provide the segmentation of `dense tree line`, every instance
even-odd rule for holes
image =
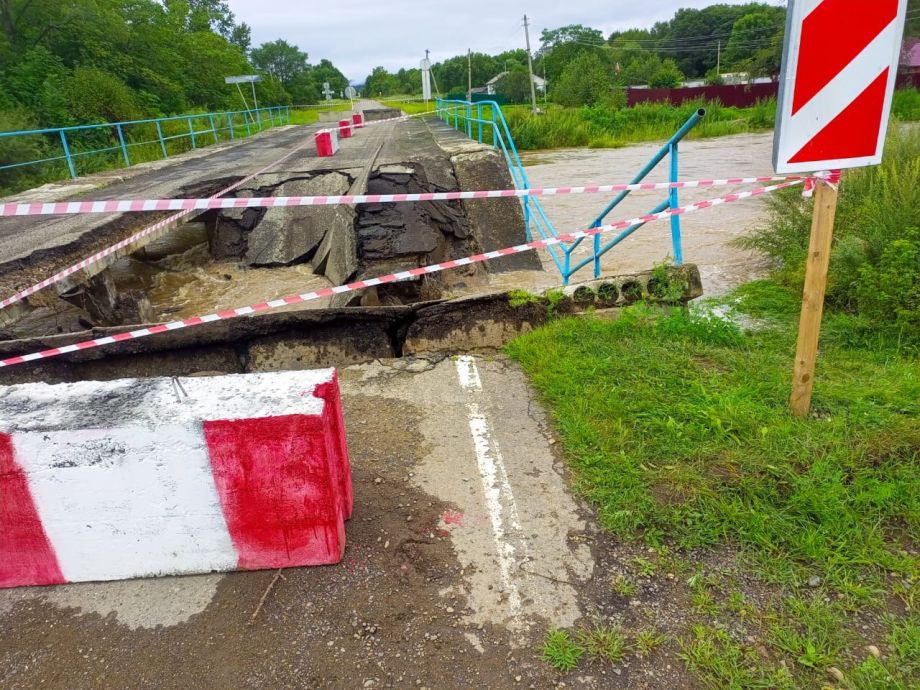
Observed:
[[[675,87],[687,79],[705,79],[712,83],[719,83],[720,72],[743,72],[752,77],[774,77],[779,73],[785,24],[785,8],[763,2],[750,2],[742,5],[716,4],[703,9],[681,9],[669,20],[647,29],[632,29],[605,36],[599,29],[575,24],[541,32],[539,49],[534,57],[534,73],[548,80],[551,99],[564,105],[590,104],[615,97],[624,86]],[[474,53],[472,57],[473,87],[479,87],[500,73],[508,72],[499,89],[512,100],[529,99],[525,50],[511,50],[496,56]],[[421,92],[418,70],[401,70],[397,77],[379,66],[367,79],[366,91],[369,95],[414,94]],[[435,64],[432,70],[441,93],[465,94],[467,87],[467,55],[460,55]]]
[[[260,105],[317,102],[322,82],[328,80],[337,91],[347,86],[347,79],[327,60],[310,66],[307,54],[281,40],[252,49],[250,28],[244,23],[238,23],[225,0],[0,0],[0,129],[7,130],[41,126],[50,127],[174,114],[196,110],[243,109],[243,103],[235,90],[224,83],[225,76],[262,72],[265,76],[258,88]]]

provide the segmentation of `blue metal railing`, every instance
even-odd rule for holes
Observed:
[[[529,183],[511,134],[499,105],[493,101],[473,102],[438,98],[436,102],[438,116],[459,131],[462,123],[468,136],[473,139],[473,127],[475,123],[478,142],[484,143],[484,130],[493,146],[502,150],[517,189],[529,189]],[[602,235],[594,235],[591,255],[572,265],[572,254],[583,243],[582,238],[573,243],[547,247],[547,251],[562,275],[565,284],[569,283],[571,276],[588,264],[593,264],[595,279],[601,276],[600,258],[644,225],[639,223],[624,230],[606,244],[601,243]],[[631,182],[637,184],[644,180],[665,158],[669,158],[669,182],[679,181],[679,144],[706,114],[701,108],[677,131]],[[559,236],[536,197],[523,197],[522,202],[528,240],[532,239],[534,228],[542,239]],[[671,216],[671,237],[675,263],[680,266],[683,262],[680,215]],[[620,194],[611,201],[589,227],[600,227],[608,214],[629,195],[628,191]],[[679,196],[676,188],[670,190],[667,199],[655,207],[650,213],[657,213],[669,208],[679,208]]]
[[[253,110],[217,112],[121,122],[7,132],[0,132],[0,142],[20,137],[45,137],[52,146],[60,146],[61,154],[33,160],[12,162],[0,166],[0,172],[53,162],[66,161],[67,169],[72,179],[78,176],[78,165],[86,156],[120,151],[125,166],[132,166],[131,151],[133,147],[156,145],[164,159],[169,157],[168,144],[173,141],[188,139],[192,149],[207,145],[200,141],[200,136],[211,137],[216,144],[224,132],[229,132],[229,139],[236,139],[238,130],[245,128],[247,136],[266,127],[290,123],[290,108],[286,106],[275,106]],[[115,145],[96,148],[73,145],[83,134],[94,145],[98,145],[101,138]],[[177,131],[176,125],[182,126],[187,122],[187,131]],[[139,141],[131,136],[136,133],[142,137]],[[155,138],[143,139],[155,132]],[[200,127],[203,120],[206,126]]]

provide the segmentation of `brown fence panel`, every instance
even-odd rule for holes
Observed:
[[[776,97],[778,93],[778,83],[691,87],[672,89],[643,89],[629,88],[627,94],[628,105],[633,106],[640,103],[651,102],[669,102],[674,105],[680,105],[686,102],[701,99],[712,101],[719,100],[724,106],[743,107],[750,107],[758,101]]]

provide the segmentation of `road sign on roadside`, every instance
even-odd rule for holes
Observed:
[[[357,97],[357,90],[353,86],[349,85],[345,90],[345,98],[353,99]]]
[[[816,192],[806,269],[790,403],[793,414],[805,419],[810,413],[837,205],[840,169],[877,165],[882,159],[899,59],[908,0],[790,0],[787,12],[787,25],[774,148],[774,169],[780,174],[814,171],[833,171],[810,181]]]
[[[881,160],[895,83],[908,0],[790,0],[787,16],[787,27],[774,148],[774,168],[779,174],[877,165]]]
[[[243,75],[239,76],[235,76],[225,77],[225,84],[233,84],[254,83],[261,82],[262,78],[260,75]]]
[[[332,99],[333,93],[329,82],[324,82],[322,86],[323,86],[323,93],[327,101]]]

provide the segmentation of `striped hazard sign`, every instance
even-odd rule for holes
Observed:
[[[774,166],[778,174],[866,166],[880,163],[894,88],[908,0],[791,0],[789,6],[774,155]]]

